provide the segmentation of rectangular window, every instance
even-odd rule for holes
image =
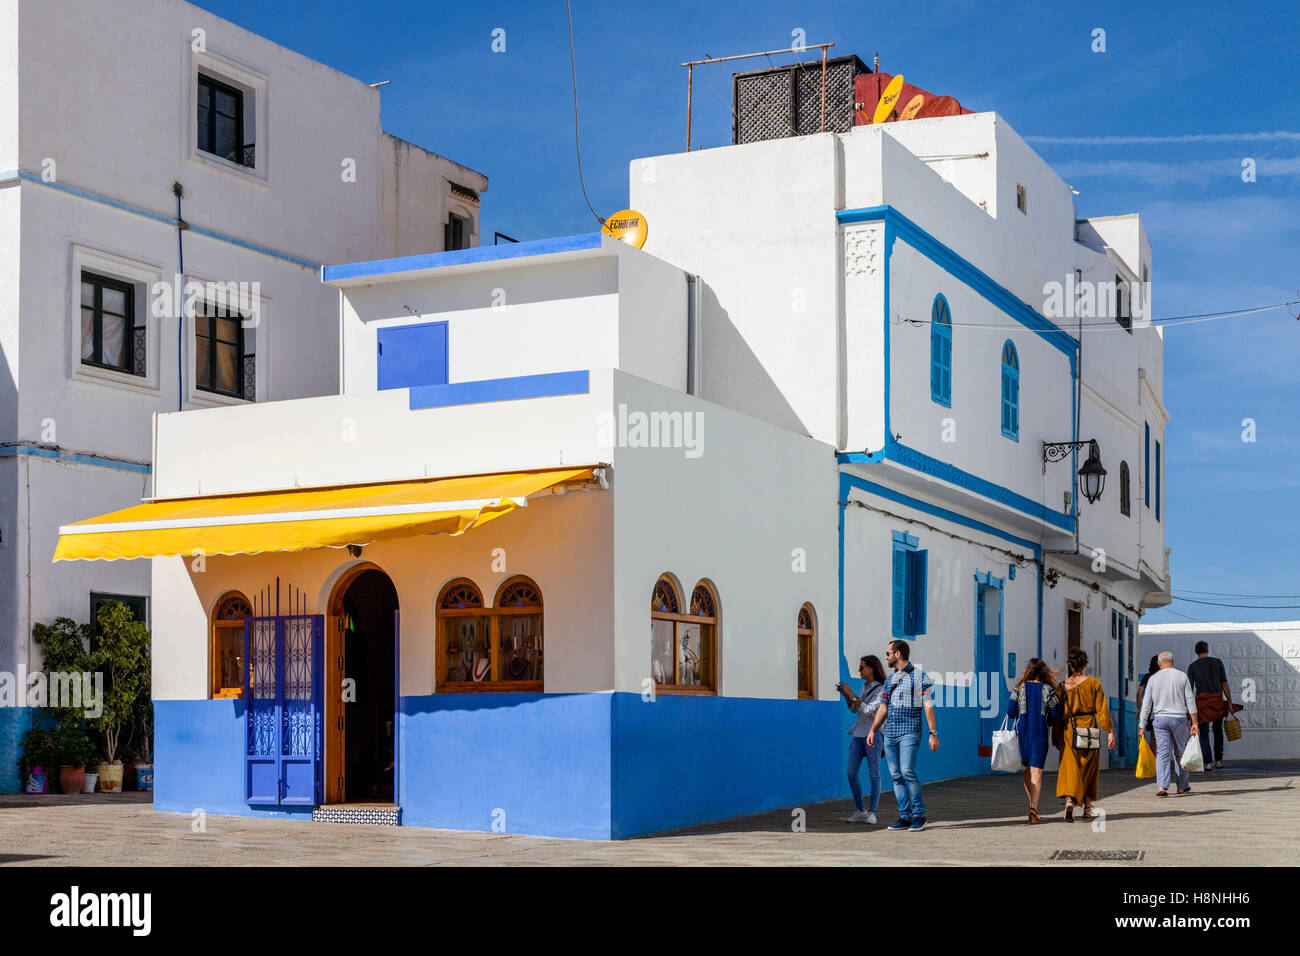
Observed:
[[[917,539],[895,531],[892,561],[892,635],[899,638],[912,637],[926,633],[926,602],[928,551],[916,550]]]
[[[1027,215],[1027,187],[1022,183],[1017,183],[1016,190],[1016,201],[1018,210]]]
[[[135,287],[131,283],[84,271],[81,275],[81,362],[85,364],[142,376],[146,375],[145,350],[145,326],[136,327]]]
[[[246,167],[254,166],[254,144],[244,144],[244,92],[200,73],[198,77],[197,129],[199,149]]]
[[[1149,423],[1144,423],[1144,505],[1149,508],[1151,504],[1150,457],[1150,430]]]
[[[444,229],[444,250],[449,251],[465,249],[469,247],[470,230],[468,220],[454,214],[450,214]]]
[[[115,601],[125,605],[131,613],[133,620],[147,623],[147,598],[139,596],[91,592],[90,597],[90,623],[93,631],[97,634],[99,630],[98,615],[100,607],[107,602]]]
[[[1155,517],[1157,521],[1161,521],[1161,445],[1158,439],[1155,443],[1154,477],[1155,485]]]
[[[245,346],[251,346],[254,336],[245,336],[244,317],[237,312],[206,302],[195,305],[195,364],[196,386],[201,390],[251,401],[254,397],[254,350]]]
[[[1118,324],[1131,334],[1132,330],[1131,314],[1127,284],[1120,275],[1115,274],[1115,317]]]

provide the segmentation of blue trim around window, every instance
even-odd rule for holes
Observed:
[[[940,294],[935,297],[932,307],[931,342],[931,395],[933,402],[951,408],[952,353],[953,332],[950,309],[944,296]]]
[[[1003,435],[1018,442],[1019,418],[1019,380],[1020,370],[1017,352],[1013,343],[1009,338],[1004,344],[1002,351],[1001,370],[1001,430]]]

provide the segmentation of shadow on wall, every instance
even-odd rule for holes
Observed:
[[[703,290],[701,341],[703,364],[701,377],[703,398],[770,422],[800,434],[809,435],[810,431],[797,415],[732,321],[712,290],[706,283]]]

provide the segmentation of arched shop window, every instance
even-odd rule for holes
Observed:
[[[502,583],[493,610],[497,634],[495,645],[498,651],[492,669],[497,680],[512,684],[533,683],[540,689],[543,679],[543,618],[541,593],[536,584],[528,578],[517,577]]]
[[[804,604],[799,611],[797,619],[797,647],[798,693],[799,698],[815,698],[815,618],[811,604]]]
[[[238,592],[230,592],[220,597],[214,608],[211,625],[210,653],[211,697],[216,698],[242,697],[244,672],[244,618],[252,616],[251,604],[245,596]]]
[[[652,634],[652,669],[657,689],[672,692],[713,693],[716,689],[717,599],[712,589],[706,582],[700,582],[693,591],[687,613],[683,613],[679,589],[671,577],[664,575],[656,583],[652,596],[651,614]]]
[[[456,692],[491,690],[543,690],[543,607],[540,589],[527,577],[509,578],[499,589],[494,607],[484,608],[480,590],[468,579],[459,579],[446,585],[438,599],[436,632],[437,690]]]

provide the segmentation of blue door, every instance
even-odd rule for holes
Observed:
[[[381,390],[430,385],[443,385],[448,383],[448,322],[437,322],[381,328],[377,330],[377,388]]]
[[[244,775],[246,803],[253,805],[318,806],[322,788],[323,714],[321,698],[324,624],[322,615],[267,616],[245,619],[245,691],[247,725]]]
[[[977,699],[981,706],[978,747],[980,755],[988,755],[991,751],[993,731],[999,727],[1005,710],[1006,687],[1002,669],[1001,590],[976,584],[976,662]],[[993,717],[983,716],[987,711],[997,708]]]

